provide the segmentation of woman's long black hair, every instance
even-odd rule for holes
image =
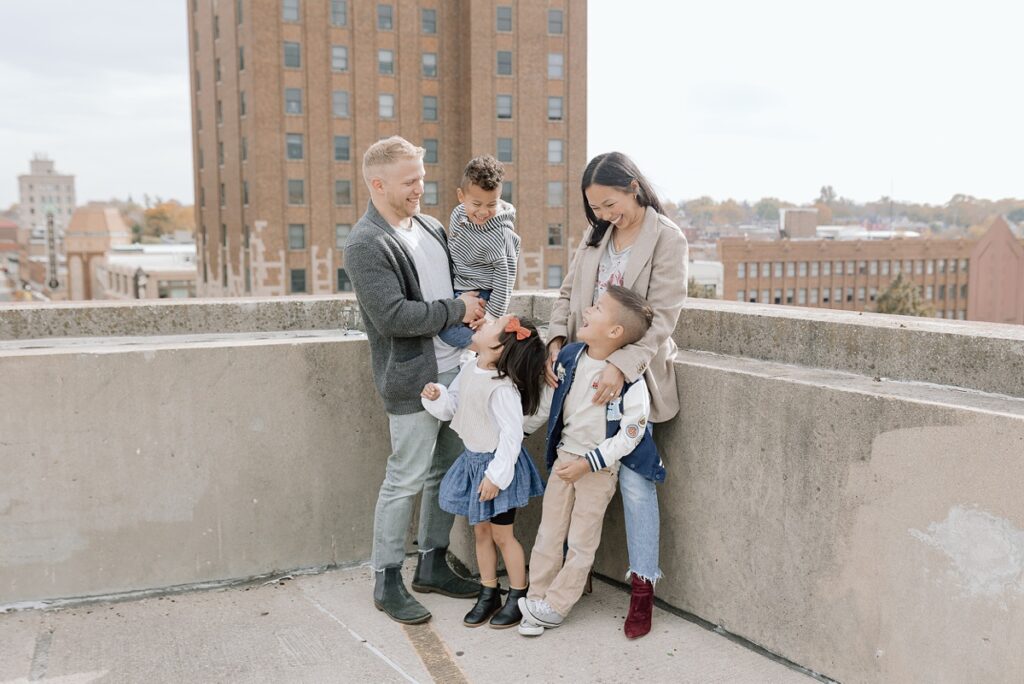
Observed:
[[[496,363],[499,378],[509,377],[519,391],[524,415],[534,415],[539,408],[544,384],[545,367],[547,356],[546,348],[533,322],[525,318],[518,318],[520,325],[531,332],[530,336],[522,340],[518,340],[514,332],[502,332],[499,340],[503,350]]]
[[[621,152],[608,152],[594,157],[588,164],[583,173],[581,185],[584,208],[588,221],[592,228],[587,246],[599,246],[611,222],[599,220],[591,208],[586,196],[586,189],[595,184],[614,188],[627,193],[636,194],[638,203],[643,207],[653,207],[659,214],[663,213],[662,206],[650,183],[630,158]],[[634,180],[638,186],[633,186]]]

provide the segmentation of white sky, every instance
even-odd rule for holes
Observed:
[[[687,2],[590,0],[588,12],[588,153],[617,149],[632,155],[663,194],[673,199],[707,196],[752,200],[769,195],[796,202],[813,200],[822,184],[832,184],[838,193],[862,202],[892,193],[899,199],[943,204],[957,191],[993,199],[1024,195],[1024,48],[1018,31],[1024,24],[1024,3],[989,0],[965,2],[900,0],[844,2],[803,0]],[[33,152],[47,152],[61,172],[76,174],[78,201],[148,194],[192,202],[186,0],[0,0],[0,208],[17,200],[17,174],[26,173]]]

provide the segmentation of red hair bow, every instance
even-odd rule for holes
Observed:
[[[514,316],[512,316],[504,329],[504,332],[515,333],[517,341],[521,341],[527,338],[532,334],[530,330],[522,326],[518,318]]]

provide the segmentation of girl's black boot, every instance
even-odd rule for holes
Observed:
[[[478,627],[482,625],[501,608],[501,603],[500,586],[493,587],[481,586],[480,592],[475,605],[466,615],[464,619],[464,625],[468,627]]]
[[[519,589],[510,588],[505,604],[493,617],[490,621],[490,627],[498,629],[504,629],[519,625],[523,617],[518,605],[518,599],[527,595],[527,588]]]

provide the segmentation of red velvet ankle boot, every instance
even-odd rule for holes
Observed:
[[[635,574],[631,574],[631,597],[629,611],[624,626],[625,635],[630,639],[640,638],[650,632],[653,608],[654,588],[651,582],[640,578]]]

